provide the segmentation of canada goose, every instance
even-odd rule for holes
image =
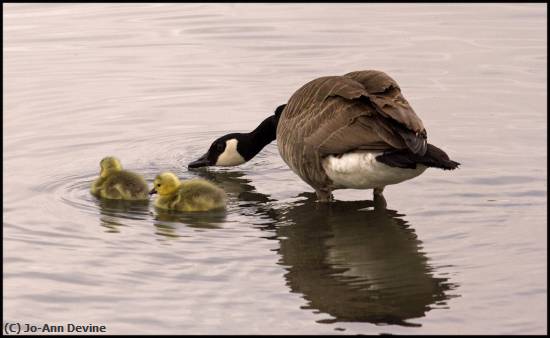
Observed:
[[[427,134],[422,122],[403,96],[397,82],[382,71],[368,70],[352,72],[342,76],[327,76],[310,81],[295,92],[286,104],[278,107],[273,115],[264,120],[253,132],[247,134],[235,133],[223,136],[214,141],[206,154],[189,164],[189,169],[204,166],[232,166],[244,163],[253,157],[266,145],[276,138],[280,155],[290,168],[303,180],[314,188],[320,201],[332,200],[332,190],[349,188],[358,189],[373,189],[375,195],[381,195],[385,185],[396,184],[418,176],[430,166],[448,170],[457,168],[460,163],[450,160],[444,151],[427,143]]]
[[[193,179],[180,181],[178,177],[172,173],[165,172],[158,175],[154,180],[153,187],[149,193],[153,194],[157,193],[158,195],[155,201],[155,206],[162,209],[182,211],[206,211],[216,209],[224,208],[226,203],[225,192],[220,188],[206,180],[202,179]]]
[[[90,190],[93,195],[106,199],[123,200],[148,200],[148,186],[143,177],[135,173],[129,171],[123,170],[120,162],[117,158],[110,156],[103,158],[100,162],[100,177],[93,182]]]

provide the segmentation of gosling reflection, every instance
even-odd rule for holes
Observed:
[[[247,202],[266,203],[266,202],[275,201],[265,194],[257,192],[254,186],[250,184],[251,180],[245,178],[245,174],[240,171],[205,171],[204,170],[193,172],[198,176],[213,182],[221,187],[229,194],[237,198],[239,202]]]
[[[146,219],[149,213],[149,205],[148,201],[133,201],[119,200],[99,199],[95,201],[98,204],[100,213],[100,225],[106,228],[105,232],[115,233],[119,233],[121,227],[126,226],[123,222],[126,219],[130,220],[135,219]]]
[[[190,227],[206,229],[217,229],[221,228],[226,219],[226,215],[225,210],[220,210],[204,212],[192,212],[184,213],[176,211],[166,210],[155,208],[155,225],[157,228],[168,229],[168,228],[175,229],[175,223],[182,223]],[[165,230],[163,232],[158,234],[165,234]]]
[[[261,228],[265,230],[269,229],[274,230],[278,222],[279,216],[278,210],[272,208],[269,202],[276,201],[265,194],[257,192],[255,187],[251,184],[251,180],[245,178],[245,174],[240,171],[226,171],[222,170],[218,171],[207,171],[201,170],[194,173],[200,177],[210,180],[225,190],[232,202],[236,204],[234,211],[245,216],[254,216],[258,224],[258,216],[266,221],[261,222]]]
[[[278,227],[277,236],[280,240],[281,264],[287,266],[288,272],[285,277],[292,292],[301,293],[308,302],[307,309],[316,309],[331,315],[332,319],[321,322],[364,322],[406,325],[418,325],[406,321],[407,319],[423,317],[436,302],[441,306],[448,297],[445,292],[453,286],[446,279],[434,277],[425,255],[419,251],[421,243],[406,222],[397,213],[371,201],[339,201],[331,203],[316,203],[314,193],[307,199],[282,211],[282,226]]]

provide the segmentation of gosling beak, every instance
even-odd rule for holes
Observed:
[[[156,189],[154,187],[149,193],[149,195],[152,195],[157,193]]]
[[[209,160],[208,159],[208,152],[202,156],[198,159],[188,164],[188,168],[197,168],[211,165]]]

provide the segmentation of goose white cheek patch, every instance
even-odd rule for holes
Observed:
[[[241,156],[237,150],[237,145],[238,141],[235,139],[226,140],[226,146],[224,152],[220,154],[216,162],[216,166],[234,166],[239,165],[246,162],[244,158]]]

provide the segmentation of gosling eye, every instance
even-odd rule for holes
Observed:
[[[160,187],[161,184],[159,183],[155,186]]]

